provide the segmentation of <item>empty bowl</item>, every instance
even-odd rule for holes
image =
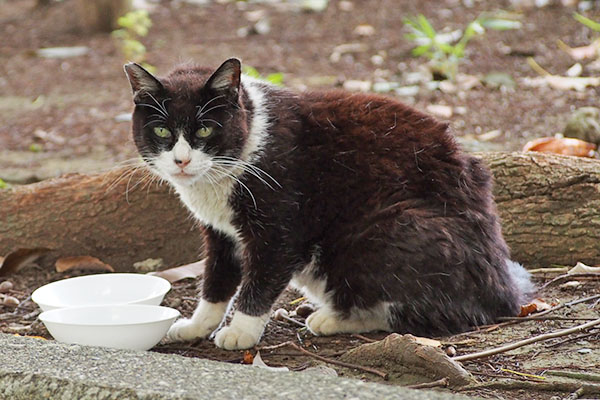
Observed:
[[[147,350],[153,347],[163,338],[174,321],[181,314],[177,310],[167,307],[151,305],[128,305],[96,306],[87,306],[55,309],[41,313],[39,317],[43,322],[50,333],[57,341],[67,343],[137,350]]]
[[[66,279],[50,283],[35,290],[32,294],[32,299],[44,311],[67,307],[101,305],[134,304],[142,304],[159,305],[172,285],[166,280],[156,276],[131,273],[111,273],[82,276]]]

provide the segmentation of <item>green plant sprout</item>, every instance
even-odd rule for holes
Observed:
[[[412,32],[404,36],[416,44],[412,51],[412,55],[416,57],[423,56],[429,59],[434,75],[438,77],[454,79],[458,71],[458,67],[465,54],[465,49],[470,40],[479,35],[483,35],[487,29],[500,30],[521,29],[522,23],[510,18],[494,17],[483,14],[467,25],[464,32],[459,31],[443,34],[438,33],[424,15],[420,14],[416,17],[404,18],[404,23]]]
[[[269,74],[264,78],[254,67],[247,65],[243,65],[243,73],[251,77],[259,79],[265,80],[273,84],[278,86],[282,86],[284,78],[283,73],[279,72]]]
[[[576,20],[591,29],[597,32],[600,32],[600,23],[594,21],[580,14],[575,12],[573,16]]]
[[[152,22],[146,10],[137,10],[129,12],[118,18],[117,23],[121,28],[112,32],[112,36],[118,40],[121,51],[127,60],[139,63],[150,72],[154,72],[155,68],[146,62],[146,55],[147,51],[145,46],[139,40],[147,35],[152,24]]]

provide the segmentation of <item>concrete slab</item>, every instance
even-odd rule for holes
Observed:
[[[259,368],[143,351],[128,351],[64,344],[58,342],[0,334],[0,399],[12,400],[59,399],[69,400],[114,399],[124,400],[135,399],[294,399],[310,400],[315,399],[401,399],[460,400],[468,397],[430,391],[418,391],[385,385],[310,373],[275,372]]]

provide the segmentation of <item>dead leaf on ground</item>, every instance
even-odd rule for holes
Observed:
[[[600,267],[596,266],[589,266],[580,262],[578,262],[575,266],[568,271],[567,274],[576,274],[595,273],[600,273]]]
[[[253,360],[252,364],[253,366],[267,369],[274,371],[288,371],[290,370],[286,367],[272,367],[267,365],[262,359],[260,355],[260,354],[259,350],[254,357]]]
[[[536,313],[550,309],[552,306],[544,301],[543,299],[537,298],[530,303],[526,305],[521,305],[521,310],[518,317],[525,317],[530,315]]]
[[[254,357],[250,351],[246,350],[243,357],[242,363],[245,364],[253,364],[254,358]]]
[[[46,248],[35,248],[31,249],[19,249],[12,252],[3,258],[0,258],[0,276],[7,276],[18,271],[22,267],[33,262],[41,256],[49,252],[50,250]]]
[[[63,272],[74,269],[83,269],[90,270],[111,272],[115,272],[113,267],[103,262],[97,258],[89,256],[77,256],[73,257],[66,257],[58,259],[55,264],[55,268],[57,272]]]
[[[545,137],[530,141],[523,146],[523,151],[531,151],[551,153],[573,156],[594,158],[596,155],[596,145],[588,142],[573,138]]]
[[[153,275],[161,277],[167,280],[172,283],[188,278],[196,278],[202,275],[204,271],[205,267],[206,260],[200,260],[200,261],[185,265],[168,269],[166,270],[150,273]]]

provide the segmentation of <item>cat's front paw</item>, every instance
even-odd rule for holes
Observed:
[[[229,326],[224,327],[215,335],[215,344],[219,347],[228,350],[247,349],[252,347],[258,343],[269,317],[268,313],[261,316],[252,316],[236,310]]]
[[[167,340],[171,342],[190,341],[194,339],[208,337],[216,328],[216,326],[207,326],[190,319],[183,318],[176,321],[169,329],[166,336]]]
[[[315,335],[322,336],[332,335],[343,331],[342,325],[340,320],[336,313],[326,308],[322,308],[312,313],[307,319],[306,324],[309,330]]]
[[[215,344],[219,347],[228,350],[238,350],[251,348],[258,343],[260,337],[234,326],[227,326],[218,331],[215,337]]]

